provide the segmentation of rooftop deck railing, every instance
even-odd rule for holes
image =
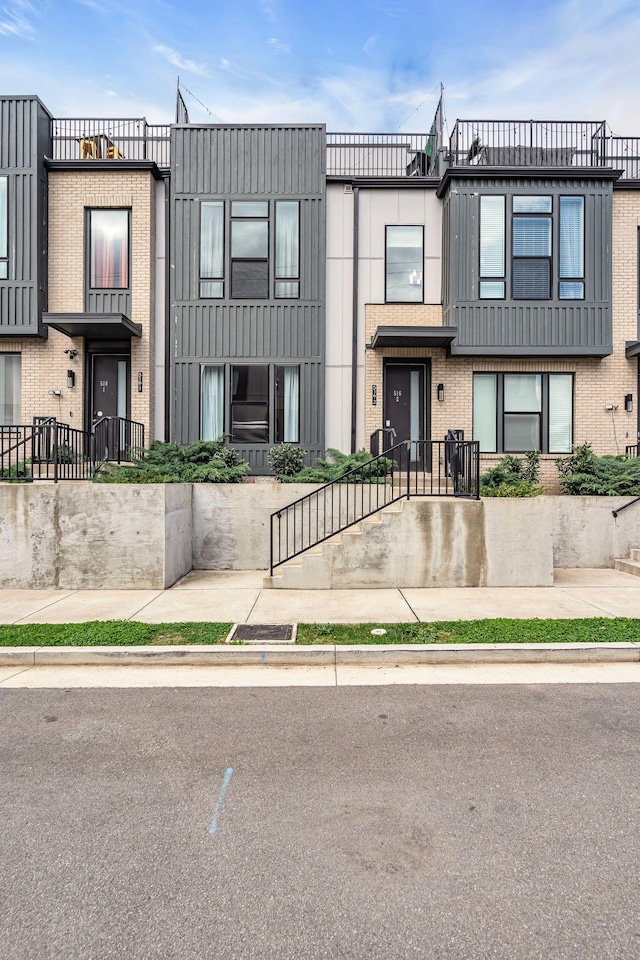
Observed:
[[[170,166],[170,125],[149,125],[145,119],[70,119],[65,118],[51,120],[52,130],[53,160],[85,160],[89,162],[96,160],[149,160],[164,168]]]
[[[380,177],[424,177],[434,174],[436,157],[436,138],[434,134],[375,133],[327,133],[327,176]]]
[[[450,138],[449,149],[451,165],[456,167],[472,165],[503,166],[515,166],[590,167],[607,165],[606,134],[605,122],[585,121],[503,121],[457,120]]]

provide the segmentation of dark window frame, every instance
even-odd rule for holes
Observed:
[[[571,377],[571,447],[574,443],[575,427],[575,373],[568,371],[485,371],[479,370],[472,373],[472,423],[475,393],[473,382],[476,376],[496,376],[496,450],[481,450],[482,455],[489,455],[520,454],[527,451],[507,449],[504,442],[504,429],[505,415],[520,413],[530,415],[536,411],[505,411],[504,402],[504,376],[541,376],[541,408],[539,412],[540,422],[540,453],[544,455],[561,456],[565,454],[549,451],[549,377],[554,376],[562,376]]]
[[[227,238],[227,205],[224,199],[201,199],[199,205],[199,247],[198,270],[198,299],[224,299],[225,291],[225,273]],[[222,204],[223,233],[222,242],[223,246],[222,255],[222,276],[218,277],[209,276],[204,273],[202,264],[203,256],[203,237],[202,233],[203,219],[202,212],[204,204]],[[209,283],[222,283],[222,295],[216,296],[209,294],[203,294],[203,285]]]
[[[586,285],[586,281],[585,277],[586,269],[586,197],[582,194],[558,194],[558,283],[557,287],[558,295],[558,299],[564,302],[581,301],[585,301]],[[560,249],[562,230],[562,199],[582,199],[583,203],[582,240],[582,249],[583,271],[581,277],[565,277],[561,275],[560,258]],[[582,283],[582,297],[561,297],[560,290],[562,283]]]
[[[4,222],[0,222],[0,237],[4,239],[6,250],[6,256],[0,258],[0,280],[5,280],[9,278],[9,254],[10,250],[9,235],[9,219],[10,197],[10,191],[9,176],[3,174],[0,178],[0,183],[4,181],[5,187],[6,211],[6,215]]]
[[[91,293],[104,293],[113,292],[130,293],[132,288],[132,207],[118,206],[111,207],[97,206],[85,207],[85,232],[86,236],[85,245],[85,288]],[[93,212],[127,212],[127,286],[93,286],[91,282],[92,274],[92,216]]]
[[[479,214],[478,218],[479,222],[477,267],[478,283],[478,300],[503,302],[507,297],[507,265],[509,258],[507,255],[507,244],[508,238],[507,223],[508,219],[507,204],[507,198],[505,194],[501,193],[485,193],[480,195],[479,202]],[[481,260],[482,256],[481,243],[482,221],[482,197],[499,197],[504,200],[503,209],[503,241],[504,247],[503,251],[504,269],[502,277],[486,277],[481,272]],[[503,295],[499,297],[495,297],[481,296],[481,285],[484,283],[502,283],[503,287]]]
[[[15,417],[13,423],[4,423],[4,416],[0,414],[0,426],[12,426],[16,423],[19,424],[22,418],[22,351],[11,350],[0,352],[0,359],[4,360],[7,357],[18,357],[19,361],[18,366],[20,382],[20,398],[19,402],[20,408],[20,412],[16,421]],[[6,385],[3,381],[2,384],[3,394],[6,389]],[[2,402],[4,404],[4,398]]]
[[[425,273],[424,264],[425,258],[424,254],[425,244],[425,224],[405,224],[385,224],[385,244],[384,267],[385,278],[384,295],[384,303],[389,304],[412,305],[425,303]],[[421,229],[421,248],[422,252],[421,261],[422,274],[421,291],[421,300],[388,300],[388,272],[387,268],[388,258],[388,232],[389,228],[404,228]]]
[[[229,299],[236,300],[253,300],[262,301],[271,299],[271,264],[273,255],[271,222],[273,217],[271,201],[261,201],[267,204],[267,216],[233,216],[231,212],[232,208],[230,203],[229,226]],[[233,227],[235,222],[240,223],[265,223],[267,228],[267,257],[233,257]],[[236,264],[248,264],[257,263],[266,264],[267,286],[266,296],[234,295],[234,265]],[[250,203],[255,202],[250,200],[233,200],[232,203]]]
[[[274,223],[274,249],[273,254],[274,272],[273,283],[274,299],[292,300],[300,298],[301,252],[301,205],[299,200],[280,198],[274,201],[274,211],[273,215]],[[296,203],[298,212],[297,251],[298,249],[298,269],[296,277],[279,277],[277,270],[277,262],[276,258],[277,254],[278,218],[278,206],[283,203]],[[297,296],[281,295],[278,294],[278,284],[283,284],[286,283],[296,283],[298,288],[297,292]]]
[[[554,194],[535,194],[536,197],[548,197],[551,201],[551,212],[514,212],[514,198],[533,196],[529,194],[511,194],[511,241],[510,246],[511,252],[510,256],[511,272],[511,299],[519,301],[545,301],[552,300],[554,287],[553,274],[553,266],[555,241],[554,218],[559,216],[559,203],[554,204]],[[516,256],[513,248],[515,232],[514,227],[516,219],[527,220],[548,220],[550,224],[550,255],[530,255]],[[548,277],[547,296],[541,297],[528,297],[516,296],[514,290],[514,266],[516,262],[524,263],[525,261],[542,262],[548,263]]]

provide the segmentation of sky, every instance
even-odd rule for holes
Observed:
[[[37,94],[55,117],[146,117],[151,124],[174,120],[177,76],[193,122],[325,122],[329,131],[429,131],[442,82],[449,130],[457,119],[537,119],[606,120],[615,135],[640,135],[640,0],[492,0],[439,0],[326,0],[314,3],[297,0],[182,0],[0,0],[0,95]]]

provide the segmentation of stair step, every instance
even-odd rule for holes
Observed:
[[[632,548],[630,551],[630,558],[633,560],[640,560],[640,549],[636,548]]]
[[[619,571],[627,573],[635,576],[640,577],[640,560],[628,559],[614,559],[614,568]]]

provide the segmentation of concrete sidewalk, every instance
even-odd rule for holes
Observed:
[[[453,588],[329,590],[265,590],[262,586],[265,571],[193,571],[169,590],[91,590],[0,590],[0,623],[77,623],[92,620],[127,619],[149,623],[203,621],[262,624],[310,622],[341,623],[373,622],[377,623],[508,618],[566,619],[600,617],[640,617],[640,578],[611,569],[556,569],[554,587]]]

